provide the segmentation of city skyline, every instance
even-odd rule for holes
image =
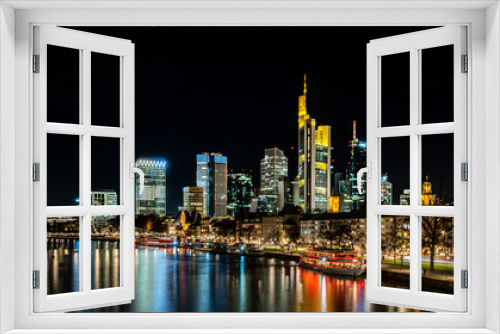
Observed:
[[[297,99],[302,93],[304,72],[308,77],[308,112],[322,123],[332,126],[333,166],[335,172],[345,172],[349,156],[349,148],[346,143],[352,138],[352,121],[357,120],[359,139],[366,140],[366,43],[373,39],[425,29],[421,27],[276,27],[258,27],[251,29],[244,27],[73,27],[71,28],[132,40],[136,46],[136,81],[142,83],[136,86],[136,157],[166,157],[167,212],[174,213],[183,202],[182,187],[195,186],[196,156],[199,152],[220,152],[229,158],[228,170],[253,170],[253,184],[258,187],[260,161],[264,148],[279,147],[289,159],[289,176],[297,176],[297,152],[291,150],[292,145],[297,150]],[[397,162],[387,161],[394,170],[388,170],[396,196],[410,185],[405,185],[405,171],[399,172]],[[53,195],[70,206],[78,195],[65,184],[53,187]],[[93,173],[97,189],[118,189],[108,175]],[[49,165],[49,178],[68,172]],[[74,162],[65,160],[65,170],[75,170],[77,155]],[[159,46],[155,41],[169,35],[169,42]],[[70,150],[74,147],[68,142],[60,145],[60,149]],[[49,161],[58,159],[55,151],[53,160],[49,153]],[[106,90],[104,85],[95,89]],[[330,36],[336,36],[334,43]]]

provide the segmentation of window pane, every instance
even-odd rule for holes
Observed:
[[[421,50],[421,59],[422,68],[421,72],[422,78],[422,124],[430,123],[453,122],[454,118],[454,73],[453,69],[454,63],[454,45],[448,45],[435,48],[425,49]]]
[[[430,135],[422,136],[422,205],[439,205],[444,206],[453,205],[454,199],[454,186],[453,182],[454,178],[453,164],[454,156],[453,152],[454,144],[453,134],[441,134],[437,135]]]
[[[92,125],[109,126],[120,127],[120,57],[116,56],[92,52],[91,55],[91,121]]]
[[[78,124],[80,123],[80,50],[51,45],[47,45],[47,121],[52,122]]]
[[[405,289],[409,289],[410,283],[410,218],[407,216],[381,216],[381,251],[382,261],[381,286]]]
[[[409,125],[410,119],[410,52],[383,56],[381,58],[381,121],[383,127],[394,126]]]
[[[47,206],[68,206],[79,205],[80,183],[79,149],[80,145],[80,140],[79,136],[55,134],[47,134]]]
[[[116,205],[120,204],[120,175],[121,171],[120,156],[120,138],[91,137],[91,191],[92,205]]]
[[[409,150],[410,142],[409,137],[391,137],[391,138],[381,138],[381,173],[381,205],[409,205],[409,189],[410,167],[410,155]]]
[[[454,278],[454,217],[435,217],[425,216],[421,217],[422,235],[422,291],[435,292],[447,294],[453,294]]]
[[[92,233],[92,243],[91,266],[92,274],[91,289],[97,289],[120,287],[120,242],[121,216],[93,216],[91,221],[92,225],[91,229]]]
[[[79,267],[80,259],[80,236],[79,232],[80,228],[80,221],[79,217],[60,217],[56,218],[47,218],[47,295],[75,292],[80,291],[80,281],[79,277],[80,273]]]

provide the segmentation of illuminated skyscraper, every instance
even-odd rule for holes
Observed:
[[[366,142],[361,141],[357,138],[356,127],[356,121],[353,121],[353,139],[349,141],[350,155],[351,153],[349,165],[347,171],[348,179],[350,183],[351,191],[352,207],[352,211],[358,211],[362,208],[365,201],[365,195],[359,193],[358,189],[357,178],[357,172],[362,168],[366,166]],[[364,173],[362,184],[358,186],[363,188],[366,181],[366,176]]]
[[[252,198],[254,193],[253,188],[252,176],[251,172],[234,172],[232,171],[228,173],[228,202],[227,209],[228,215],[233,217],[237,217],[243,216],[245,212],[249,212],[251,207]]]
[[[190,213],[194,213],[193,212],[202,214],[203,210],[203,193],[204,189],[200,187],[183,187],[183,210],[184,210]]]
[[[392,205],[393,203],[393,187],[392,183],[388,181],[388,175],[386,174],[382,176],[381,183],[381,204],[384,205]]]
[[[227,157],[223,156],[219,153],[207,153],[206,152],[197,155],[197,187],[204,188],[203,195],[204,205],[203,216],[222,217],[227,217]]]
[[[260,194],[278,194],[278,184],[279,180],[284,178],[288,176],[288,158],[283,154],[285,153],[277,148],[271,148],[269,149],[265,149],[265,155],[263,159],[261,159],[260,166],[260,177],[261,187]]]
[[[306,99],[307,89],[306,75],[304,75],[304,85],[303,94],[299,96],[298,143],[298,167],[299,189],[299,202],[305,213],[322,212],[328,212],[328,198],[331,193],[331,126],[316,126],[316,120],[311,118],[307,111]]]
[[[136,215],[144,214],[147,215],[151,214],[162,215],[166,214],[166,161],[159,161],[144,159],[138,159],[135,166],[139,168],[145,173],[144,184],[144,190],[142,194],[139,194],[140,187],[138,175],[136,177]]]

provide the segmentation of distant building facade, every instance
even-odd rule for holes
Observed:
[[[222,217],[227,217],[227,157],[226,157],[219,153],[207,153],[197,154],[197,187],[200,187],[204,189],[203,194],[204,205],[203,216]]]
[[[230,171],[227,176],[228,190],[227,214],[231,217],[237,217],[244,216],[244,214],[250,212],[252,200],[254,195],[252,177],[252,173],[243,171],[236,172]]]
[[[200,187],[183,187],[183,210],[184,210],[190,213],[198,213],[202,214],[204,206],[203,197],[203,193],[204,189]]]
[[[92,205],[118,205],[118,199],[117,194],[115,190],[93,190],[91,193],[91,201]]]
[[[316,126],[316,121],[308,114],[306,102],[307,86],[305,74],[303,94],[299,96],[298,129],[298,167],[299,189],[299,203],[303,210],[308,213],[328,211],[328,198],[331,193],[331,126]]]
[[[144,190],[142,194],[139,193],[140,187],[138,175],[136,178],[136,214],[139,215],[143,214],[146,215],[152,214],[159,215],[166,215],[166,162],[146,159],[138,159],[135,166],[139,168],[145,173],[144,184]]]
[[[381,204],[384,205],[393,205],[393,187],[392,183],[388,181],[388,177],[387,175],[383,175],[381,179]]]
[[[410,205],[410,189],[404,189],[402,194],[400,194],[400,205]]]
[[[265,154],[263,159],[261,159],[260,166],[260,179],[261,185],[260,194],[278,194],[278,184],[279,180],[283,178],[288,176],[288,158],[285,156],[283,151],[276,148],[265,149]]]

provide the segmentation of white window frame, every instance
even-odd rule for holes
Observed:
[[[389,2],[381,1],[359,2],[352,1],[240,2],[144,2],[68,1],[62,2],[13,0],[0,3],[0,191],[0,266],[0,323],[1,332],[15,329],[14,333],[35,333],[45,329],[67,333],[87,327],[89,333],[119,332],[138,333],[150,329],[168,328],[161,332],[175,333],[177,328],[192,329],[184,332],[244,332],[240,328],[254,328],[253,332],[334,333],[350,327],[352,333],[432,333],[500,333],[500,262],[496,254],[500,254],[500,213],[498,209],[500,182],[500,118],[498,111],[500,107],[500,13],[497,1],[435,1],[429,2],[407,1]],[[29,198],[32,192],[31,173],[32,140],[31,65],[32,26],[36,24],[69,25],[343,25],[428,25],[464,24],[468,26],[470,65],[473,70],[469,76],[469,112],[468,116],[470,179],[468,219],[469,223],[468,266],[469,270],[468,311],[464,313],[409,314],[405,313],[362,314],[345,313],[311,314],[307,313],[249,314],[34,314],[31,284],[32,260],[29,255],[32,236],[33,204]],[[485,261],[486,250],[496,256]]]
[[[461,180],[461,163],[467,163],[467,134],[466,127],[467,105],[467,73],[462,73],[461,56],[467,54],[466,27],[458,25],[437,28],[369,41],[367,49],[367,143],[368,148],[367,163],[370,169],[367,180],[367,298],[375,303],[401,306],[434,311],[444,310],[464,312],[467,308],[466,302],[467,290],[461,287],[461,270],[467,270],[467,240],[466,236],[467,220],[467,182]],[[454,288],[452,294],[425,292],[421,290],[421,234],[421,220],[423,216],[446,217],[454,217]],[[452,64],[453,72],[454,108],[454,118],[453,122],[422,124],[422,91],[421,86],[422,50],[451,44],[453,48]],[[454,146],[443,149],[453,150],[453,176],[454,206],[421,206],[422,179],[422,135],[452,134]],[[407,216],[410,220],[410,264],[409,289],[390,288],[381,286],[381,216]],[[383,70],[382,61],[384,56],[402,53],[409,52],[410,91],[409,98],[409,124],[405,125],[384,127],[382,121],[381,99]],[[380,205],[382,166],[382,139],[391,137],[403,137],[409,139],[409,165],[410,205]]]
[[[39,55],[39,73],[33,74],[34,92],[34,149],[34,162],[39,164],[40,181],[33,183],[34,201],[34,260],[34,270],[38,270],[40,279],[39,289],[34,289],[34,312],[67,311],[87,309],[91,306],[103,306],[130,303],[135,295],[134,272],[135,204],[135,175],[129,170],[135,164],[134,89],[134,46],[131,41],[57,27],[42,26],[34,26],[34,54]],[[79,291],[47,295],[47,231],[45,222],[47,218],[64,216],[79,217],[79,238],[80,242],[79,263]],[[80,90],[80,124],[70,124],[47,122],[47,104],[48,44],[79,51]],[[79,164],[79,206],[47,206],[47,134],[58,134],[79,136]],[[111,288],[91,290],[91,222],[92,216],[120,216],[120,222],[120,286]],[[100,53],[119,57],[119,83],[120,87],[119,114],[119,127],[113,127],[92,125],[91,116],[91,52]],[[91,204],[91,140],[96,137],[119,138],[120,170],[114,171],[120,180],[120,204],[111,206],[96,206]]]

